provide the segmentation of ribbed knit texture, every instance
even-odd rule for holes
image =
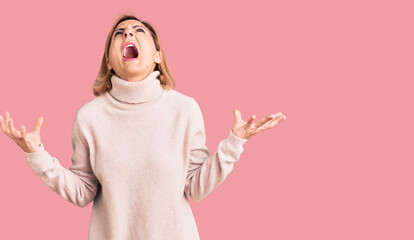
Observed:
[[[68,169],[62,167],[59,161],[45,150],[43,142],[39,151],[32,153],[25,153],[27,163],[46,185],[66,200],[81,207],[85,207],[93,200],[93,205],[88,240],[195,240],[200,239],[195,219],[187,198],[197,201],[203,200],[223,182],[232,170],[235,162],[239,160],[244,144],[249,140],[236,137],[230,130],[229,135],[218,144],[217,151],[211,155],[206,145],[205,127],[202,113],[198,104],[193,98],[173,90],[163,90],[157,77],[160,71],[154,71],[140,82],[128,82],[114,75],[111,79],[112,89],[104,94],[93,99],[81,107],[75,117],[72,135],[72,144],[74,152],[71,159],[73,165]]]

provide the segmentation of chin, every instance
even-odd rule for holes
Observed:
[[[142,71],[140,66],[136,64],[132,65],[133,64],[129,65],[125,65],[122,67],[122,71],[125,72],[137,72]]]

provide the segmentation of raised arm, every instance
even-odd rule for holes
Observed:
[[[77,113],[74,124],[72,134],[72,146],[74,152],[71,159],[72,163],[71,167],[67,169],[61,166],[60,162],[54,157],[49,154],[44,148],[43,143],[39,151],[32,153],[25,153],[27,162],[33,170],[35,174],[39,176],[47,186],[60,195],[66,200],[75,204],[80,207],[86,207],[95,197],[100,183],[94,174],[91,167],[89,155],[89,149],[82,128],[82,123]]]
[[[72,145],[74,153],[71,158],[72,164],[69,170],[61,166],[58,160],[45,151],[43,143],[40,150],[34,153],[25,153],[26,157],[26,160],[33,170],[43,181],[47,186],[60,195],[66,200],[75,204],[81,207],[87,206],[95,197],[99,186],[99,182],[92,170],[90,162],[88,145],[84,137],[82,129],[81,130],[82,124],[77,114],[72,133]]]
[[[189,158],[190,163],[185,186],[185,194],[193,200],[196,201],[201,201],[220,185],[232,171],[234,163],[238,161],[243,150],[243,144],[249,140],[236,137],[230,129],[228,137],[221,141],[218,145],[216,152],[210,156],[210,152],[206,145],[206,138],[204,121],[201,110],[197,102],[193,99],[190,109],[189,124],[190,154]]]
[[[268,115],[256,122],[253,122],[256,116],[252,115],[247,122],[242,119],[240,111],[236,109],[233,110],[235,118],[235,122],[227,138],[219,142],[216,152],[210,156],[209,150],[206,145],[206,138],[204,121],[200,107],[196,101],[192,99],[190,108],[189,121],[189,134],[190,144],[189,169],[187,175],[185,187],[185,195],[196,201],[201,201],[221,184],[233,169],[234,163],[238,161],[243,150],[243,144],[258,133],[273,128],[279,123],[285,120],[286,116],[280,112]]]
[[[6,112],[6,124],[1,117],[2,130],[12,138],[17,143],[22,147],[28,164],[32,169],[35,174],[39,176],[46,185],[61,196],[66,200],[80,207],[86,207],[95,197],[99,186],[99,182],[92,170],[89,157],[89,149],[82,130],[82,123],[77,113],[72,133],[72,145],[74,152],[72,156],[72,166],[68,169],[62,167],[59,161],[45,150],[43,143],[39,142],[40,138],[40,126],[42,125],[43,119],[37,121],[34,132],[26,133],[23,126],[21,132],[17,131],[13,125],[11,119]],[[34,135],[39,135],[36,139]]]

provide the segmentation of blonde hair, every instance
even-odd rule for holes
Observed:
[[[155,45],[156,50],[161,53],[161,63],[156,63],[156,66],[154,70],[160,71],[160,75],[156,78],[159,80],[162,87],[167,90],[175,88],[175,83],[172,75],[169,68],[156,31],[148,22],[142,21],[132,15],[125,14],[117,18],[110,31],[106,41],[105,50],[103,56],[99,73],[94,83],[93,90],[95,96],[98,96],[112,89],[112,85],[110,79],[115,73],[112,68],[110,71],[107,66],[107,61],[111,42],[113,33],[119,23],[125,20],[130,20],[128,19],[136,20],[142,23],[150,32]]]

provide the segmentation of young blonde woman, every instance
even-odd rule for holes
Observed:
[[[43,118],[38,118],[33,131],[28,133],[23,125],[20,131],[14,128],[10,114],[6,112],[5,119],[0,115],[1,130],[23,149],[28,164],[47,186],[71,203],[84,207],[94,200],[90,224],[89,240],[123,240],[127,239],[158,240],[195,240],[200,238],[194,217],[187,198],[197,201],[201,201],[220,185],[226,178],[243,151],[243,145],[249,138],[262,131],[270,129],[287,117],[281,113],[272,114],[254,123],[254,115],[246,122],[242,120],[240,111],[234,109],[235,122],[227,137],[218,144],[217,151],[211,155],[206,145],[205,127],[201,110],[194,98],[182,94],[174,90],[174,81],[169,69],[155,29],[149,24],[130,15],[123,15],[116,20],[108,36],[99,74],[94,86],[95,98],[80,108],[75,117],[72,135],[72,144],[74,152],[70,169],[63,168],[57,159],[49,154],[42,143],[40,135]]]

